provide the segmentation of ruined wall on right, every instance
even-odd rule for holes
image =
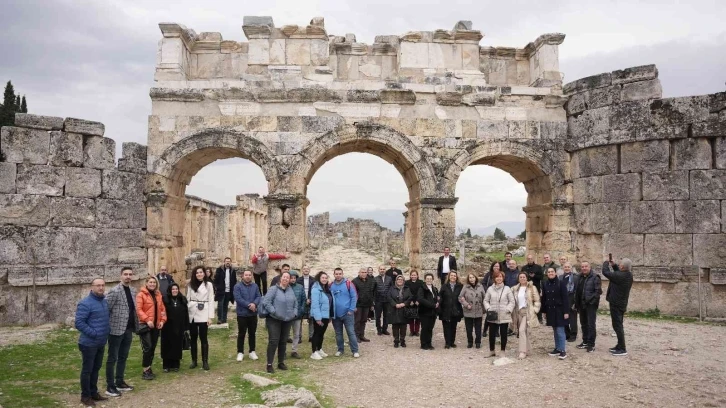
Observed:
[[[674,98],[661,98],[661,88],[656,67],[651,65],[622,70],[581,79],[564,86],[563,90],[569,97],[566,107],[568,118],[568,150],[571,154],[570,174],[573,186],[574,224],[578,260],[589,260],[597,270],[609,252],[617,259],[632,258],[635,282],[630,300],[631,309],[644,310],[658,308],[661,312],[697,316],[699,308],[698,274],[703,282],[700,290],[703,310],[711,317],[726,317],[726,93]]]

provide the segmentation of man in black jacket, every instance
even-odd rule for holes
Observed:
[[[437,272],[440,279],[442,285],[448,281],[448,273],[453,270],[454,271],[458,270],[456,259],[453,255],[450,255],[450,248],[445,246],[444,251],[444,255],[440,257],[438,261]]]
[[[381,265],[378,270],[378,274],[375,278],[376,286],[376,290],[374,306],[376,325],[378,335],[391,335],[388,331],[388,324],[386,314],[387,313],[386,308],[389,300],[388,297],[388,291],[393,283],[393,279],[387,275],[385,266]]]
[[[376,281],[372,278],[368,276],[367,268],[360,268],[358,277],[352,280],[352,282],[358,294],[355,316],[355,331],[359,342],[369,342],[370,340],[365,337],[365,327],[367,322],[369,310],[372,310],[377,291]]]
[[[231,258],[228,257],[224,259],[224,264],[217,268],[214,279],[215,293],[215,299],[218,303],[217,316],[217,323],[222,324],[226,323],[229,303],[234,301],[234,287],[237,282],[237,270],[232,267]]]
[[[589,262],[583,261],[581,264],[581,274],[575,289],[575,308],[579,312],[583,342],[576,347],[579,349],[587,349],[587,352],[594,352],[596,336],[596,320],[600,297],[602,293],[601,283],[601,279],[599,275],[592,273]]]
[[[624,315],[626,311],[629,298],[629,294],[633,283],[633,278],[631,270],[632,261],[625,257],[621,261],[619,266],[611,260],[604,262],[602,270],[605,277],[609,279],[609,283],[606,296],[606,299],[609,303],[613,329],[617,335],[618,342],[617,345],[609,350],[615,356],[627,356],[623,325]]]
[[[577,325],[577,313],[574,308],[575,302],[575,289],[576,283],[579,278],[579,274],[574,273],[572,265],[570,262],[562,262],[563,275],[559,279],[565,282],[568,291],[569,309],[568,307],[569,313],[568,323],[565,327],[566,340],[569,342],[575,342],[577,337],[578,330]]]
[[[529,254],[526,259],[527,259],[527,264],[522,267],[520,271],[527,273],[528,280],[532,282],[535,287],[540,294],[542,293],[541,287],[541,283],[543,278],[543,270],[541,266],[535,263],[533,255]],[[542,323],[542,308],[537,314],[537,317],[540,324]]]
[[[386,271],[386,275],[392,278],[392,279],[395,283],[396,276],[401,275],[402,275],[402,271],[396,267],[396,262],[392,257],[389,261],[390,268]]]

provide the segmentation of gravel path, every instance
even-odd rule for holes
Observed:
[[[726,381],[726,346],[723,341],[726,327],[631,319],[626,319],[625,326],[630,356],[614,357],[606,350],[616,342],[611,336],[609,317],[601,316],[598,320],[598,344],[595,352],[590,354],[575,348],[575,343],[567,343],[569,358],[563,362],[546,354],[554,345],[551,327],[535,328],[533,345],[536,355],[506,366],[495,367],[487,356],[489,339],[484,339],[482,350],[468,349],[462,321],[457,338],[458,349],[444,350],[443,337],[439,321],[434,331],[434,351],[420,351],[418,338],[408,338],[408,348],[393,349],[391,336],[375,336],[375,327],[368,323],[367,330],[372,341],[362,346],[360,360],[345,358],[315,376],[326,394],[332,396],[340,406],[377,407],[389,406],[442,407],[476,407],[495,403],[499,406],[582,406],[617,407],[638,405],[650,407],[726,407],[724,388]],[[516,338],[509,337],[508,356],[516,359]]]

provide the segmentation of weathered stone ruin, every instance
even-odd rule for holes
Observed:
[[[115,168],[112,140],[102,138],[102,125],[77,120],[20,116],[15,127],[3,128],[0,146],[3,156],[0,184],[0,324],[62,321],[85,288],[78,286],[97,274],[112,280],[121,264],[134,264],[140,270],[155,271],[161,263],[182,272],[190,249],[185,188],[199,169],[220,158],[243,157],[259,165],[268,182],[266,239],[270,250],[291,252],[293,263],[301,264],[306,252],[307,184],[325,161],[349,152],[373,153],[396,166],[409,191],[405,224],[405,246],[411,266],[425,272],[434,272],[442,247],[455,245],[455,185],[462,170],[471,165],[487,164],[508,171],[528,192],[526,211],[527,249],[539,259],[544,252],[599,264],[607,253],[633,259],[636,282],[631,295],[631,308],[695,315],[701,305],[709,316],[726,316],[726,227],[721,218],[726,199],[726,93],[663,99],[655,66],[636,67],[582,79],[562,86],[557,54],[564,34],[544,34],[522,48],[480,47],[483,35],[464,20],[452,29],[377,36],[372,44],[358,42],[354,34],[328,35],[321,17],[305,25],[276,27],[271,17],[244,17],[243,30],[249,41],[224,40],[219,33],[199,33],[175,23],[162,23],[149,123],[148,150],[130,143]],[[239,233],[227,248],[239,252]]]

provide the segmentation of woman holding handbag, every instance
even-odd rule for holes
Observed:
[[[537,289],[531,281],[528,281],[528,277],[526,272],[520,272],[518,276],[518,284],[512,288],[515,301],[515,308],[512,317],[512,325],[514,332],[518,334],[519,340],[519,359],[524,359],[532,350],[530,338],[530,328],[539,327],[539,322],[537,318],[537,314],[540,310],[541,306],[540,297]]]
[[[164,303],[167,315],[167,320],[161,332],[161,354],[164,372],[175,371],[179,371],[183,348],[184,338],[186,332],[189,328],[188,310],[186,297],[180,293],[180,289],[178,284],[174,283],[168,287],[166,299]]]
[[[405,348],[406,327],[408,322],[406,315],[405,308],[411,305],[411,301],[413,297],[409,288],[405,286],[405,278],[401,275],[396,276],[395,285],[389,289],[388,315],[388,322],[392,324],[394,341],[394,347],[397,348],[400,346]]]
[[[417,297],[419,289],[423,286],[423,281],[419,279],[419,274],[417,270],[413,269],[409,272],[410,279],[405,282],[405,286],[410,290],[412,297],[410,306],[406,310],[407,317],[408,319],[410,332],[412,336],[419,336],[421,324],[418,311],[419,305]]]
[[[475,275],[470,273],[467,277],[467,281],[462,290],[459,299],[462,306],[468,343],[467,347],[472,348],[475,342],[477,349],[481,348],[482,320],[484,312],[484,303],[485,291]]]
[[[439,293],[440,299],[440,319],[442,322],[446,349],[452,348],[456,348],[455,340],[456,336],[456,328],[463,315],[462,306],[458,299],[464,286],[458,280],[458,272],[451,270],[448,275],[448,281],[443,284]]]
[[[194,269],[190,283],[187,289],[188,307],[188,317],[190,324],[191,346],[191,353],[192,361],[190,365],[190,369],[197,368],[197,339],[201,340],[202,362],[203,370],[209,370],[208,358],[209,348],[207,335],[209,326],[214,316],[213,304],[214,298],[214,290],[213,285],[207,276],[203,267],[199,266]]]
[[[139,319],[140,325],[138,332],[142,348],[142,364],[143,370],[142,379],[147,380],[153,380],[155,377],[152,370],[152,365],[156,347],[161,329],[162,329],[167,319],[165,308],[161,294],[158,289],[159,285],[157,280],[153,275],[146,279],[145,286],[141,288],[136,297],[136,312]]]
[[[504,284],[504,275],[500,272],[492,272],[492,277],[494,284],[487,290],[484,301],[486,313],[486,318],[489,323],[490,332],[489,335],[490,357],[496,356],[495,350],[495,343],[496,339],[495,334],[498,331],[501,337],[501,357],[505,357],[507,338],[508,326],[512,319],[511,315],[515,305],[514,298],[511,289]]]
[[[421,336],[420,334],[421,349],[426,350],[433,350],[432,341],[432,333],[436,318],[437,310],[439,306],[439,291],[433,284],[434,278],[433,274],[427,273],[424,278],[424,284],[418,289],[418,293],[416,297],[419,303],[419,318],[421,321]]]

